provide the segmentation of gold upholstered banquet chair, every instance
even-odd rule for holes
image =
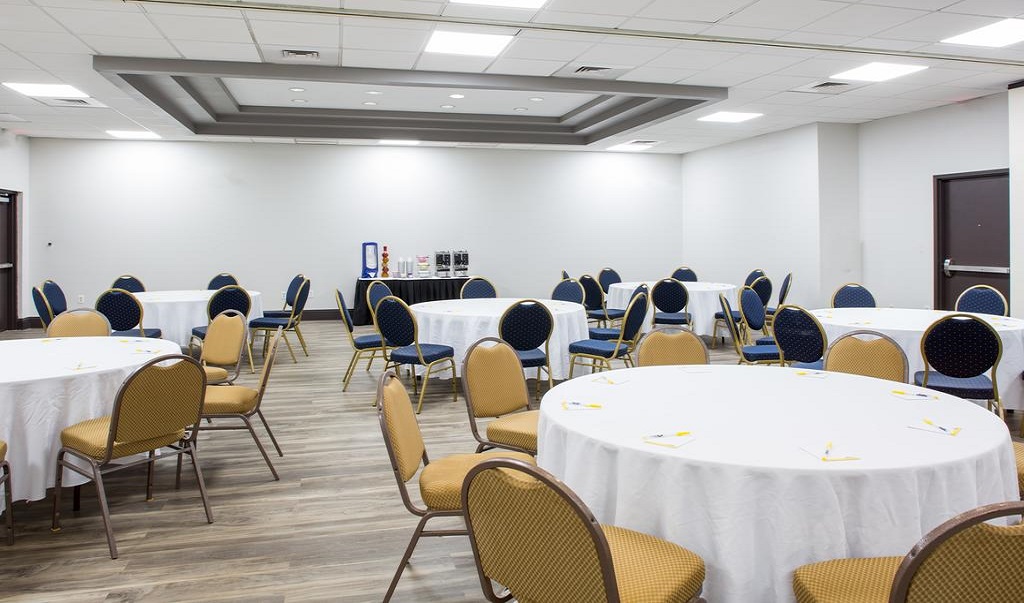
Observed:
[[[488,337],[475,342],[468,350],[464,360],[462,375],[470,424],[474,438],[479,442],[477,452],[492,448],[502,448],[535,455],[537,450],[537,428],[539,416],[539,411],[529,410],[529,395],[520,360],[512,346],[498,338]],[[486,426],[485,435],[481,434],[477,422],[478,418],[493,418]]]
[[[1024,511],[1024,502],[1016,501],[986,505],[956,516],[928,533],[903,557],[856,558],[832,560],[801,566],[793,574],[793,588],[797,603],[1019,603],[1024,597],[1024,524],[1001,526],[984,523],[990,520],[1021,515]]]
[[[517,459],[532,464],[534,459],[528,454],[509,451],[494,451],[475,454],[456,454],[431,461],[428,456],[409,395],[393,370],[388,370],[380,378],[377,391],[378,418],[392,468],[402,500],[408,511],[420,519],[386,593],[384,603],[389,602],[420,537],[436,537],[468,534],[464,529],[448,529],[428,530],[425,525],[432,519],[440,517],[462,517],[461,486],[466,473],[477,464],[493,458],[504,457]],[[422,504],[414,503],[406,484],[419,474],[419,491]]]
[[[704,563],[700,556],[682,547],[653,536],[614,526],[600,525],[583,502],[563,484],[546,471],[515,459],[494,459],[477,465],[468,471],[462,487],[461,497],[482,591],[489,602],[502,602],[514,599],[536,603],[588,602],[629,603],[682,603],[699,600],[705,574]],[[492,581],[508,590],[508,594],[497,595]]]
[[[155,460],[190,455],[208,523],[214,522],[195,446],[198,425],[203,407],[205,375],[198,361],[183,355],[165,355],[149,361],[138,368],[123,383],[115,398],[111,415],[83,421],[63,429],[60,435],[61,447],[57,455],[53,508],[52,529],[55,533],[61,529],[60,505],[64,470],[70,470],[93,480],[97,491],[111,559],[118,557],[103,481],[103,475],[143,463],[148,464],[146,499],[152,500],[154,469]],[[132,461],[128,457],[148,452],[148,457]],[[154,455],[158,449],[164,453],[159,456]]]
[[[1016,468],[1017,473],[1019,490],[1022,499],[1024,499],[1024,443],[1014,441],[1012,443],[1014,452]]]
[[[200,356],[200,361],[206,374],[208,385],[231,384],[238,378],[243,354],[248,338],[246,319],[244,315],[234,310],[227,310],[215,316],[207,327]]]
[[[908,359],[900,346],[891,337],[879,332],[867,330],[855,330],[841,336],[831,343],[824,356],[823,370],[854,374],[906,383],[908,379]]]
[[[2,471],[2,475],[0,475],[0,484],[2,484],[4,489],[4,512],[7,535],[8,545],[13,545],[14,541],[12,482],[10,465],[6,458],[8,447],[6,442],[0,440],[0,471]]]
[[[107,318],[97,311],[86,308],[67,310],[56,316],[50,324],[46,333],[47,337],[74,337],[107,336],[111,335],[111,327]]]
[[[709,351],[701,338],[688,329],[676,327],[662,327],[651,331],[642,338],[637,347],[637,366],[689,365],[694,364],[710,364]]]

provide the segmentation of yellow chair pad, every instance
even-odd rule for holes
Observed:
[[[5,460],[8,447],[7,443],[1,440],[0,441],[0,462],[3,462]]]
[[[1017,474],[1018,480],[1018,484],[1021,496],[1024,496],[1024,444],[1017,442],[1012,442],[1013,446],[1016,463]],[[2,455],[0,455],[0,460],[2,460]]]
[[[535,461],[533,457],[524,453],[509,451],[492,451],[478,454],[456,454],[432,461],[422,469],[419,480],[420,493],[424,503],[432,510],[461,510],[461,491],[464,479],[469,470],[479,463],[495,458],[507,458],[524,461],[534,465]]]
[[[208,383],[222,382],[227,381],[229,373],[225,368],[205,365],[203,367]]]
[[[244,414],[249,412],[254,408],[258,395],[258,390],[247,387],[231,385],[219,386],[210,386],[206,388],[203,410],[203,415],[222,414]]]
[[[700,592],[705,576],[704,562],[701,557],[682,547],[653,536],[618,527],[601,525],[608,542],[621,601],[632,603],[687,603]]]
[[[107,441],[109,434],[111,416],[83,421],[63,429],[61,433],[61,442],[64,447],[70,448],[94,459],[100,459],[105,456]],[[184,435],[184,429],[170,434],[151,439],[133,442],[114,442],[111,458],[115,459],[156,449],[179,441]]]
[[[508,415],[491,421],[486,428],[487,439],[492,442],[509,445],[536,452],[537,448],[537,435],[539,415],[539,411],[526,411]]]
[[[798,603],[888,603],[894,578],[903,558],[898,557],[836,559],[802,566],[795,570],[793,580],[794,592]]]

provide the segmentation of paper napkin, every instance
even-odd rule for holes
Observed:
[[[833,442],[824,442],[823,444],[802,446],[800,449],[823,462],[857,461],[862,459],[860,457],[849,454],[848,450],[836,447]]]
[[[603,408],[601,404],[586,403],[575,401],[562,401],[562,409],[568,411],[584,411],[599,410]]]
[[[691,432],[687,431],[681,431],[677,432],[671,432],[647,435],[642,438],[645,443],[671,448],[678,448],[690,443],[695,440]]]

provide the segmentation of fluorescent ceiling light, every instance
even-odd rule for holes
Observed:
[[[56,98],[89,98],[89,95],[72,86],[65,84],[46,84],[16,83],[4,82],[3,85],[15,91],[27,96],[33,97]]]
[[[113,137],[123,139],[161,139],[161,136],[154,132],[145,130],[137,131],[107,130],[106,132]]]
[[[617,144],[607,148],[606,151],[637,152],[647,150],[653,147],[659,141],[641,140],[635,140],[624,143]]]
[[[426,47],[424,52],[462,55],[491,57],[499,55],[514,37],[510,35],[482,34],[446,31],[434,31]]]
[[[509,8],[537,9],[543,6],[548,0],[449,0],[449,4],[465,4]]]
[[[921,65],[891,64],[893,63],[874,62],[830,76],[835,79],[846,80],[876,82],[885,81],[927,69],[927,66]]]
[[[1003,47],[1024,41],[1024,20],[1010,18],[955,36],[940,41],[943,43],[990,47]]]
[[[763,113],[756,113],[736,112],[722,111],[698,118],[698,121],[714,122],[735,123],[743,122],[763,116]]]
[[[420,140],[411,140],[389,139],[383,139],[378,141],[378,144],[384,145],[403,146],[415,146],[420,144]]]

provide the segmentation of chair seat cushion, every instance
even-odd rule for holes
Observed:
[[[419,347],[422,353],[423,359],[426,363],[431,363],[444,358],[454,358],[454,349],[450,346],[435,344],[420,344]],[[419,364],[420,360],[414,344],[391,350],[390,355],[391,360],[399,364]]]
[[[258,394],[257,389],[236,385],[217,385],[207,387],[202,411],[203,415],[230,414],[246,414],[254,408]]]
[[[735,321],[739,324],[742,320],[741,313],[737,310],[733,310],[732,313],[734,321]],[[720,311],[715,313],[714,318],[724,320],[725,317],[723,312]]]
[[[539,411],[534,410],[514,413],[495,419],[487,424],[486,430],[487,440],[497,443],[516,447],[536,453],[537,447],[537,438]]]
[[[606,341],[618,339],[621,329],[617,328],[598,328],[594,327],[589,329],[589,339]]]
[[[662,312],[656,312],[654,315],[654,324],[685,325],[689,324],[691,320],[691,314],[687,312],[672,313]]]
[[[291,315],[291,310],[266,310],[262,313],[264,317],[277,318],[283,318],[288,319]]]
[[[902,557],[836,559],[802,566],[793,571],[793,589],[798,603],[888,603],[893,580],[902,561]]]
[[[614,320],[623,318],[625,315],[625,310],[621,309],[605,309],[603,310],[588,310],[587,312],[588,318],[601,320],[610,319]]]
[[[281,318],[269,317],[265,317],[257,318],[250,321],[249,326],[254,329],[270,329],[272,330],[281,327],[287,329],[290,325],[289,318],[287,317]]]
[[[621,601],[668,602],[688,602],[699,594],[705,577],[704,563],[700,556],[680,546],[653,536],[614,526],[601,525],[608,543]]]
[[[743,346],[742,351],[744,358],[749,361],[754,361],[779,360],[779,351],[777,346],[773,345],[755,345],[753,346]]]
[[[203,368],[206,375],[208,385],[209,384],[227,382],[229,374],[226,368],[215,366],[204,365]]]
[[[761,337],[755,340],[755,345],[776,345],[776,341],[775,341],[774,337],[768,336],[764,336],[766,337]]]
[[[988,400],[994,398],[993,386],[990,379],[984,375],[966,378],[951,377],[931,370],[928,374],[927,388],[939,391],[963,398],[970,399]],[[925,371],[919,371],[914,374],[914,385],[923,385]]]
[[[362,350],[382,347],[382,340],[381,335],[373,334],[354,337],[354,343],[355,349]]]
[[[192,336],[197,338],[201,340],[205,339],[208,327],[206,326],[199,326],[192,328],[191,333]]]
[[[823,370],[823,359],[813,362],[806,363],[800,362],[796,362],[789,365],[794,368],[800,369],[813,370]]]
[[[515,350],[521,364],[525,368],[529,368],[547,365],[547,357],[542,349],[536,348],[538,349],[526,350]]]
[[[420,494],[427,507],[433,510],[461,510],[461,490],[465,476],[475,465],[494,458],[509,458],[535,464],[534,458],[528,454],[506,450],[504,451],[493,451],[476,454],[456,454],[432,461],[421,470],[419,481]]]
[[[77,423],[62,430],[60,436],[62,445],[77,451],[95,459],[100,459],[104,457],[110,429],[110,415]],[[152,439],[135,442],[120,443],[115,441],[113,447],[112,458],[119,458],[159,448],[179,441],[184,435],[184,429]]]
[[[766,307],[765,310],[766,315],[774,315],[777,309],[774,307]]]
[[[619,344],[613,341],[606,341],[600,340],[588,339],[571,343],[569,347],[569,354],[583,354],[608,358],[616,358],[626,354],[629,347],[625,344]]]
[[[143,334],[140,329],[133,329],[121,331],[114,331],[111,336],[130,337],[162,338],[162,332],[159,328],[144,328],[145,333]]]

